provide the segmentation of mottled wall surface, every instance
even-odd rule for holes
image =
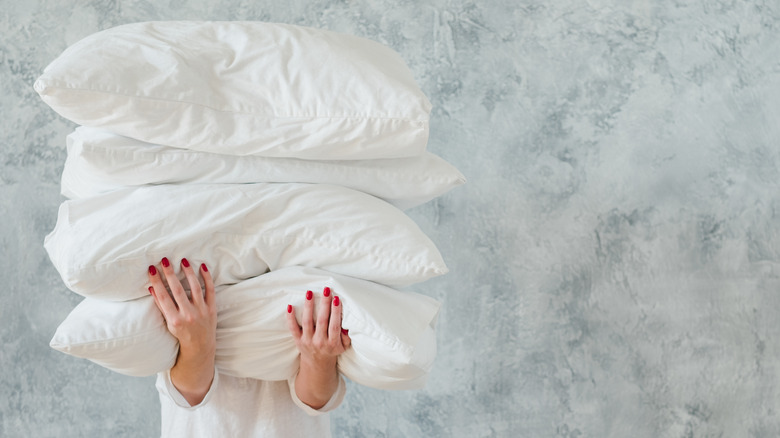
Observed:
[[[0,303],[0,437],[134,437],[159,435],[159,407],[152,379],[127,378],[49,349],[48,342],[57,325],[80,299],[64,287],[42,248],[43,237],[54,225],[59,202],[59,176],[65,156],[65,137],[75,126],[55,115],[35,94],[31,85],[42,69],[68,45],[93,32],[126,22],[173,19],[261,20],[308,25],[365,36],[392,46],[405,58],[434,105],[430,149],[462,169],[470,183],[409,213],[441,248],[452,273],[412,288],[444,301],[439,328],[439,357],[427,388],[413,392],[382,392],[351,385],[346,402],[332,418],[335,437],[774,437],[779,435],[780,241],[780,6],[777,2],[720,0],[396,1],[77,1],[0,0],[0,264],[5,280]]]

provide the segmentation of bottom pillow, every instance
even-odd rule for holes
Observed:
[[[50,343],[51,347],[67,354],[88,359],[102,366],[122,374],[134,376],[147,376],[172,367],[175,363],[178,352],[178,340],[168,332],[164,318],[150,296],[125,302],[114,302],[95,299],[85,299],[75,307],[58,328]]]
[[[357,383],[379,389],[417,389],[424,385],[436,353],[435,328],[440,303],[428,297],[410,292],[402,292],[374,283],[344,276],[313,268],[288,267],[218,289],[216,297],[218,314],[216,364],[219,372],[229,375],[267,380],[285,380],[293,376],[298,367],[298,351],[287,326],[286,315],[287,303],[295,306],[299,323],[306,289],[315,291],[318,298],[326,285],[344,302],[342,326],[349,331],[353,346],[339,357],[339,370],[347,377]],[[179,345],[169,332],[151,296],[125,302],[111,302],[87,298],[75,308],[57,330],[51,342],[52,347],[67,354],[88,359],[113,371],[134,376],[150,375],[173,367]]]

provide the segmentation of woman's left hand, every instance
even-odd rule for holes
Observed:
[[[307,291],[300,326],[297,321],[293,306],[288,305],[288,325],[301,356],[299,372],[295,387],[297,396],[306,404],[316,409],[320,408],[328,402],[338,387],[339,379],[337,368],[338,356],[346,351],[352,344],[347,330],[341,328],[342,314],[342,304],[340,298],[332,294],[330,288],[326,287],[315,315],[313,292]]]

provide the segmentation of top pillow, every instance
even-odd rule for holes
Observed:
[[[221,154],[316,159],[363,159],[407,157],[421,154],[427,145],[430,104],[400,56],[390,48],[367,39],[299,26],[253,22],[149,22],[124,25],[93,34],[69,47],[46,68],[34,87],[44,101],[62,116],[82,125],[102,128],[146,142]]]

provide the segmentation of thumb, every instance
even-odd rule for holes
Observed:
[[[351,339],[348,334],[348,330],[342,328],[341,333],[341,339],[343,347],[346,349],[350,348],[351,344]]]

